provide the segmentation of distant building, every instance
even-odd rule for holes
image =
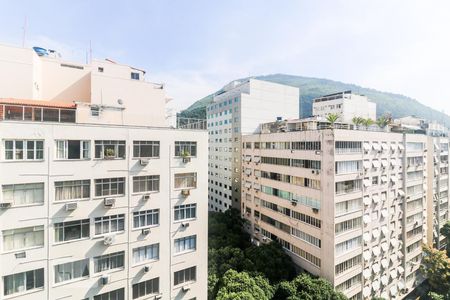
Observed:
[[[352,119],[355,117],[363,117],[361,118],[376,120],[376,103],[370,102],[366,96],[353,94],[350,90],[344,92],[336,93],[320,97],[313,100],[313,116],[325,117],[330,114],[337,114],[340,116],[339,121],[346,123],[352,123]]]
[[[258,131],[261,123],[270,121],[276,118],[297,118],[299,114],[299,88],[253,79],[243,81],[234,81],[223,87],[223,89],[214,96],[214,100],[207,108],[207,123],[209,135],[209,209],[215,211],[224,211],[231,207],[240,208],[241,186],[240,178],[241,170],[241,137],[245,134],[252,134]]]
[[[94,61],[90,64],[81,64],[65,61],[57,57],[39,56],[31,49],[0,46],[0,132],[1,144],[0,167],[0,299],[19,298],[24,300],[47,299],[170,299],[207,299],[207,203],[201,199],[207,199],[207,133],[199,130],[175,130],[167,125],[165,107],[168,99],[163,85],[145,81],[143,70],[109,61]]]

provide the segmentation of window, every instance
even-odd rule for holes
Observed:
[[[95,141],[95,158],[100,159],[104,159],[125,158],[125,141],[115,140],[98,140],[100,141]]]
[[[336,141],[335,144],[335,150],[337,154],[360,153],[362,152],[362,142],[350,141]]]
[[[174,207],[174,220],[177,221],[196,218],[196,204],[187,204],[185,205],[179,205]]]
[[[85,259],[72,262],[56,265],[54,266],[55,274],[55,283],[57,283],[75,279],[78,278],[85,277],[89,276],[89,259]]]
[[[120,195],[124,195],[125,191],[125,178],[121,177],[122,178],[113,178],[95,179],[95,196],[98,197],[107,196]]]
[[[319,141],[301,141],[299,142],[292,142],[292,149],[295,150],[321,150],[321,142]]]
[[[90,197],[90,180],[77,180],[75,181],[65,181],[55,182],[55,201],[69,200],[80,199],[86,199]]]
[[[44,225],[40,226],[35,226],[15,229],[5,230],[2,231],[3,239],[3,250],[6,251],[24,249],[41,246],[45,245],[44,244]]]
[[[342,262],[335,266],[335,274],[337,275],[342,273],[356,266],[357,266],[361,265],[362,261],[362,257],[363,256],[359,255]]]
[[[3,277],[4,285],[4,294],[5,296],[23,292],[35,289],[44,287],[44,269],[42,268],[25,272],[8,275]]]
[[[335,226],[335,231],[336,235],[338,235],[348,231],[357,229],[361,228],[362,224],[362,219],[361,217],[357,217],[357,218],[352,219],[338,223]]]
[[[4,140],[4,150],[5,148],[4,156],[5,160],[43,160],[43,149],[44,141],[40,140]]]
[[[61,242],[80,239],[89,237],[89,223],[90,223],[89,219],[85,219],[81,220],[73,221],[57,223],[54,224],[55,232],[55,242]]]
[[[133,157],[136,158],[144,158],[159,157],[160,155],[160,142],[158,141],[133,141]]]
[[[115,290],[101,294],[94,296],[94,300],[125,300],[125,295],[124,288],[120,288],[120,289]]]
[[[140,78],[140,74],[136,72],[131,72],[131,79],[135,80],[139,80]]]
[[[56,159],[90,159],[90,141],[84,140],[56,140]]]
[[[119,215],[115,215],[100,217],[95,218],[94,222],[95,228],[95,235],[99,235],[108,233],[124,231],[125,214],[119,214]]]
[[[362,242],[362,238],[363,237],[359,236],[343,242],[336,244],[335,249],[336,247],[336,255],[340,255],[348,252],[361,246]]]
[[[357,198],[359,199],[354,199],[341,202],[335,204],[335,212],[336,216],[347,213],[353,212],[362,209],[362,198]]]
[[[91,115],[92,116],[99,116],[100,114],[100,108],[97,106],[92,106],[90,107]]]
[[[341,182],[336,182],[336,194],[340,194],[353,192],[360,191],[362,187],[362,181],[361,179],[357,180],[349,180]]]
[[[2,185],[2,194],[3,202],[12,203],[12,205],[19,205],[40,204],[44,203],[44,183],[29,183],[25,184]]]
[[[135,212],[133,214],[133,228],[137,228],[155,225],[159,225],[159,209],[152,209],[150,210],[141,211]]]
[[[197,180],[197,173],[178,173],[180,174],[175,174],[175,187],[176,189],[183,188],[196,188]]]
[[[362,162],[359,160],[355,160],[357,161],[339,161],[335,163],[336,165],[336,174],[346,174],[360,172],[361,170]]]
[[[192,235],[192,236],[183,237],[181,238],[175,239],[174,243],[175,253],[185,252],[193,250],[196,250],[196,235]]]
[[[120,251],[122,252],[117,252],[99,256],[93,258],[94,264],[94,272],[96,273],[105,271],[118,268],[123,268],[124,266],[124,255],[125,257],[124,251]]]
[[[321,248],[321,240],[318,238],[304,232],[300,230],[295,228],[291,228],[291,234],[296,237],[306,242],[319,248]]]
[[[160,175],[150,175],[148,176],[134,176],[133,179],[133,192],[136,193],[142,192],[159,191],[160,185]]]
[[[195,266],[175,272],[174,273],[174,284],[175,286],[183,283],[196,280],[196,266]]]
[[[132,285],[132,290],[133,296],[132,294],[133,299],[136,299],[150,294],[154,294],[159,293],[159,277],[157,278],[151,279],[143,282],[137,283]]]
[[[159,258],[159,244],[157,243],[153,244],[136,248],[133,249],[133,263],[136,264],[146,261],[158,260]]]
[[[354,276],[340,284],[335,288],[337,292],[338,291],[341,292],[347,290],[356,285],[361,283],[361,274],[357,274],[359,275]]]
[[[197,142],[193,141],[176,141],[175,144],[175,155],[176,157],[183,156],[183,155],[195,157],[197,153]]]

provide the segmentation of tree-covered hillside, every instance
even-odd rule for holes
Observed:
[[[300,88],[300,105],[301,117],[306,117],[311,115],[312,105],[312,100],[317,97],[341,91],[352,90],[352,92],[368,96],[371,101],[377,103],[377,113],[379,117],[388,111],[395,118],[411,115],[415,115],[430,120],[434,120],[450,126],[450,116],[422,104],[416,100],[402,95],[378,91],[373,89],[364,88],[357,85],[344,83],[330,80],[282,74],[272,74],[274,75],[258,76],[254,78],[258,79],[284,84]],[[206,105],[212,101],[214,95],[209,95],[192,104],[189,108],[180,113],[181,117],[204,118],[206,114],[205,109]]]

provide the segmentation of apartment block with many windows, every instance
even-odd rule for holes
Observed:
[[[298,267],[325,278],[351,299],[370,299],[377,296],[387,299],[402,299],[422,280],[418,270],[421,260],[421,244],[427,242],[429,229],[434,221],[429,219],[430,159],[430,138],[423,134],[398,133],[387,130],[355,130],[352,125],[339,124],[332,129],[328,123],[315,118],[263,124],[260,133],[242,136],[242,214],[249,222],[248,230],[257,244],[264,243],[274,240],[281,243]],[[444,144],[449,145],[446,138]]]
[[[207,283],[207,202],[207,132],[198,130],[177,130],[165,125],[164,107],[167,100],[163,86],[145,81],[144,71],[111,62],[103,62],[81,65],[47,57],[38,57],[31,49],[2,47],[0,49],[0,73],[9,68],[23,75],[11,78],[8,89],[0,89],[8,96],[0,100],[0,299],[115,299],[206,299]],[[31,81],[40,88],[23,95]],[[15,98],[12,86],[18,86]],[[48,100],[40,100],[41,95],[46,95]],[[64,89],[63,83],[73,82]]]
[[[224,211],[231,207],[239,208],[241,193],[240,175],[241,171],[240,159],[241,155],[241,135],[246,134],[252,134],[258,130],[259,124],[270,121],[276,118],[299,118],[299,89],[293,87],[255,79],[249,79],[245,81],[234,81],[227,85],[216,94],[212,103],[207,106],[207,124],[209,135],[209,180],[208,185],[209,209],[213,211]]]

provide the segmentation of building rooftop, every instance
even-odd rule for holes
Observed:
[[[58,108],[74,109],[76,108],[76,104],[74,103],[49,100],[51,101],[41,100],[20,99],[8,98],[0,98],[0,104],[20,105],[27,106],[45,107]]]

